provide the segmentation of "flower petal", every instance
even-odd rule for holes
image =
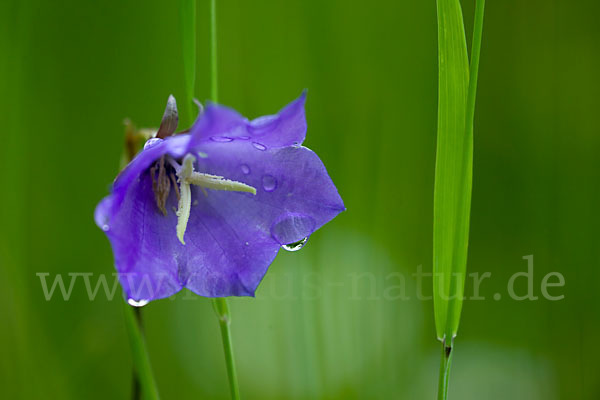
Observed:
[[[184,285],[197,294],[208,297],[245,296],[252,296],[278,251],[280,246],[263,233],[260,227],[255,226],[255,220],[247,219],[242,210],[237,209],[234,202],[221,204],[216,210],[213,202],[218,202],[221,194],[226,193],[238,197],[236,192],[217,192],[209,190],[207,198],[199,188],[193,187],[193,197],[199,201],[192,208],[186,236],[186,246],[185,261],[182,266]]]
[[[199,160],[198,168],[203,172],[226,177],[255,187],[258,194],[216,191],[207,189],[207,197],[195,188],[196,205],[192,209],[185,243],[194,247],[197,253],[204,254],[202,262],[187,262],[187,269],[189,276],[185,285],[194,292],[207,296],[252,295],[281,246],[302,240],[345,209],[342,201],[325,168],[317,155],[307,148],[297,146],[260,150],[247,141],[236,140],[231,142],[207,142],[201,149],[209,157]]]
[[[191,138],[190,134],[181,134],[165,138],[164,140],[156,138],[151,139],[147,142],[145,147],[126,167],[123,171],[121,171],[115,180],[112,190],[115,197],[112,202],[112,206],[118,207],[121,203],[131,184],[156,161],[163,155],[168,154],[175,158],[179,158],[185,155],[189,149]]]
[[[115,195],[109,195],[96,208],[95,216],[96,222],[105,232],[111,244],[120,281],[128,298],[140,303],[170,296],[181,289],[178,256],[182,249],[175,234],[176,216],[172,208],[177,201],[176,195],[172,191],[166,204],[170,211],[165,217],[156,206],[150,175],[146,170],[138,179],[134,179],[128,187],[120,204],[115,204]]]
[[[190,131],[193,137],[191,147],[199,146],[206,141],[227,142],[234,139],[253,141],[258,141],[270,147],[281,147],[300,144],[304,141],[307,128],[304,107],[307,92],[303,92],[301,96],[282,109],[277,114],[263,116],[250,121],[232,109],[216,104],[208,104],[204,112],[198,119]]]

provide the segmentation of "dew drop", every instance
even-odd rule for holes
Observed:
[[[287,245],[298,242],[299,238],[306,238],[315,231],[316,221],[311,216],[298,213],[291,213],[287,212],[282,214],[271,226],[270,231],[273,238],[281,245]]]
[[[269,175],[264,175],[262,179],[263,189],[267,192],[271,192],[275,190],[277,186],[277,181],[273,176]]]
[[[241,167],[242,172],[246,175],[250,174],[250,169],[248,165],[244,164],[242,164]]]
[[[219,142],[229,142],[233,141],[233,139],[229,137],[223,136],[212,136],[211,139],[212,141]]]
[[[110,229],[108,224],[103,224],[101,228],[102,230],[106,232],[106,231],[110,231],[108,230]]]
[[[149,141],[148,139],[144,145],[144,150],[148,149],[154,146],[163,141],[163,139],[159,138],[150,138]]]
[[[142,307],[148,304],[149,302],[149,300],[142,299],[138,301],[135,300],[131,298],[130,297],[127,301],[128,304],[135,307]]]
[[[296,242],[284,245],[281,246],[284,250],[292,252],[297,251],[303,248],[306,243],[307,243],[308,237],[306,237],[301,240]]]
[[[252,144],[255,148],[259,150],[264,151],[266,150],[266,146],[263,145],[263,144],[255,142],[252,143]]]

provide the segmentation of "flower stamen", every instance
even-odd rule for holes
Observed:
[[[167,214],[166,205],[170,190],[171,182],[169,178],[166,173],[165,162],[165,157],[163,156],[150,170],[153,191],[155,195],[155,199],[157,206],[161,212],[165,215]],[[158,176],[156,176],[156,170],[158,166]]]
[[[180,200],[180,195],[179,188],[177,184],[177,179],[173,173],[171,173],[170,176],[172,182],[175,189],[176,195],[178,200]]]
[[[256,194],[256,188],[240,182],[231,180],[218,176],[203,173],[193,172],[188,179],[190,183],[201,187],[215,190],[244,192]]]

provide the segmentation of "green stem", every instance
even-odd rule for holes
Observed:
[[[131,346],[134,368],[141,387],[142,397],[147,400],[159,400],[159,395],[156,387],[144,338],[140,327],[138,318],[136,317],[134,308],[123,302],[126,322],[126,326]]]
[[[141,392],[140,380],[136,368],[133,368],[132,374],[132,378],[131,399],[134,400],[141,400],[142,390]],[[133,309],[137,325],[139,328],[142,335],[143,335],[143,323],[141,311],[139,307]]]
[[[233,345],[230,326],[231,320],[228,303],[226,298],[219,297],[213,299],[213,305],[218,317],[224,350],[227,370],[229,381],[231,396],[232,400],[239,400],[240,398],[233,348]]]
[[[128,305],[126,301],[122,301],[126,322],[126,327],[132,351],[133,364],[132,379],[132,389],[131,396],[132,400],[140,400],[142,397],[148,400],[159,399],[158,391],[155,384],[145,343],[143,331],[142,316],[142,309]],[[126,129],[125,150],[124,155],[121,160],[121,170],[132,160],[139,147],[139,142],[141,138],[135,131],[132,125],[127,124]]]
[[[180,29],[183,54],[183,63],[185,91],[184,105],[182,109],[184,111],[181,116],[181,125],[185,127],[190,126],[193,120],[193,100],[196,76],[196,0],[179,0],[180,6]]]
[[[447,346],[445,340],[444,340],[442,344],[442,351],[440,367],[439,374],[438,389],[438,393],[437,400],[446,400],[448,393],[449,377],[450,373],[453,350],[453,345]]]
[[[240,398],[233,347],[233,343],[231,335],[231,327],[230,329],[231,319],[228,303],[226,298],[220,297],[213,299],[213,305],[218,317],[221,333],[228,376],[231,395],[232,400],[239,400]],[[218,102],[218,94],[217,47],[217,41],[216,0],[211,0],[210,25],[210,37],[211,69],[211,99],[214,103]]]
[[[216,4],[216,0],[211,0],[210,25],[210,37],[211,45],[210,50],[211,54],[211,100],[216,103],[218,100],[218,83],[217,76],[218,78],[217,63],[217,37]]]
[[[141,400],[141,391],[140,382],[137,373],[137,372],[134,368],[132,375],[132,379],[131,398],[133,400]]]

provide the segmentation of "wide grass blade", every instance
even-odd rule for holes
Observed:
[[[439,92],[437,153],[434,198],[434,304],[437,335],[443,342],[438,387],[438,399],[447,400],[449,376],[453,352],[453,341],[458,329],[463,300],[468,248],[473,159],[473,125],[485,0],[476,0],[475,20],[470,71],[468,65],[468,58],[462,13],[459,0],[438,0]]]
[[[449,341],[457,332],[462,304],[467,256],[472,178],[472,154],[473,144],[472,129],[466,130],[467,97],[469,82],[469,67],[462,12],[459,0],[437,0],[438,22],[439,89],[438,98],[438,129],[434,197],[434,238],[433,243],[434,303],[436,330],[439,339]]]

